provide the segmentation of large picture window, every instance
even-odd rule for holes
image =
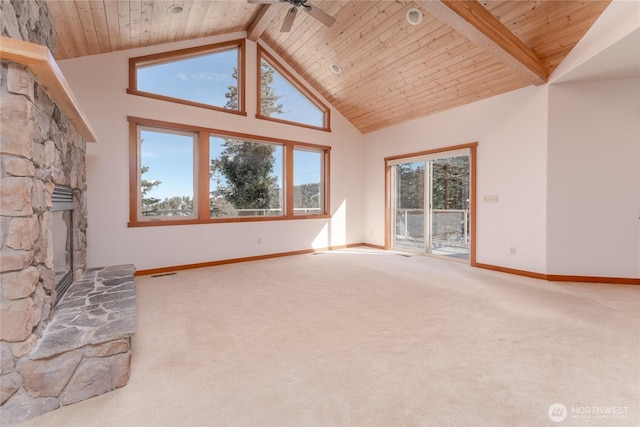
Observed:
[[[158,99],[235,113],[245,114],[244,99],[244,39],[225,43],[144,56],[130,59],[129,93]]]
[[[330,147],[184,125],[139,118],[129,117],[131,141],[130,184],[130,226],[137,226],[314,218],[329,216],[329,161]]]
[[[239,139],[210,136],[211,169],[211,183],[210,187],[211,201],[211,217],[281,216],[284,214],[283,207],[283,145],[279,144],[255,142]]]
[[[321,130],[330,131],[330,110],[271,55],[258,45],[258,92],[257,118],[312,128]]]

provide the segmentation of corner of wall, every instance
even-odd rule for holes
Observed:
[[[608,48],[640,27],[640,1],[613,0],[585,35],[553,72],[549,78],[549,84],[554,84],[595,56]]]

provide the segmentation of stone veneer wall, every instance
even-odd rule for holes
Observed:
[[[85,268],[86,251],[85,166],[85,141],[34,78],[28,69],[22,65],[1,61],[0,115],[0,272],[1,294],[0,343],[1,356],[0,371],[2,415],[4,419],[11,402],[20,400],[30,416],[38,415],[42,394],[26,387],[20,367],[29,361],[27,354],[35,347],[50,319],[55,298],[55,276],[53,264],[51,195],[56,184],[71,187],[74,193],[74,279],[80,278]],[[1,35],[44,45],[55,53],[53,21],[43,0],[1,0]]]

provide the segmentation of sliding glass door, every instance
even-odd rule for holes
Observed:
[[[435,159],[428,162],[430,178],[429,192],[430,200],[428,217],[430,222],[428,248],[429,253],[465,259],[469,258],[470,241],[469,237],[470,225],[470,186],[469,178],[470,174],[469,155]]]
[[[392,244],[393,248],[427,253],[469,260],[470,236],[470,155],[456,152],[425,156],[424,159],[408,159],[407,163],[396,162],[391,166],[392,186]]]
[[[395,205],[394,214],[394,248],[424,251],[425,245],[425,197],[425,162],[420,162],[397,164],[393,169],[394,181],[394,201]]]

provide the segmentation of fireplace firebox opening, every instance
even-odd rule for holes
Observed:
[[[53,261],[56,281],[55,290],[56,299],[54,304],[57,304],[73,282],[74,278],[73,251],[74,228],[73,213],[74,208],[73,195],[73,189],[61,186],[56,186],[53,193],[52,200],[52,223]]]

